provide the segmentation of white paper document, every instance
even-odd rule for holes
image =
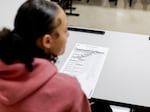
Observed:
[[[73,49],[71,53],[65,62],[60,71],[76,77],[78,80],[81,86],[81,87],[89,99],[90,98],[91,98],[95,88],[104,63],[106,57],[108,52],[108,48],[104,48],[104,47],[90,45],[86,44],[76,43],[76,44]]]

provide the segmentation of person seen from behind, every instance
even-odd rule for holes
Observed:
[[[59,73],[54,63],[57,61],[57,56],[64,54],[66,44],[69,34],[67,28],[67,19],[65,14],[63,10],[60,6],[53,2],[44,0],[26,0],[20,7],[17,12],[14,22],[14,28],[11,30],[7,28],[3,28],[0,32],[0,112],[91,112],[89,102],[86,96],[82,90],[76,78],[72,77],[67,74]]]

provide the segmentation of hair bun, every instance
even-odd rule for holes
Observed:
[[[12,63],[13,61],[18,59],[19,61],[20,57],[19,58],[20,54],[21,54],[24,52],[22,51],[25,47],[24,46],[24,42],[20,36],[16,33],[8,29],[4,28],[0,33],[0,58],[1,58],[7,63]]]

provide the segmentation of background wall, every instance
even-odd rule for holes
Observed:
[[[27,0],[0,0],[0,28],[6,27],[11,28],[13,28],[14,17],[15,17],[17,10],[21,4],[25,1]]]

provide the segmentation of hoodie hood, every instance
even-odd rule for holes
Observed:
[[[0,62],[0,102],[5,105],[12,105],[20,101],[39,90],[47,81],[51,80],[51,79],[56,73],[56,68],[53,64],[48,61],[43,59],[35,58],[33,64],[33,71],[29,72],[24,64],[20,63],[16,63],[9,65],[6,64],[1,61]]]

